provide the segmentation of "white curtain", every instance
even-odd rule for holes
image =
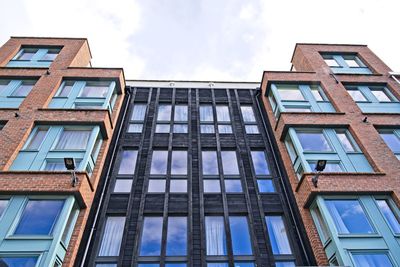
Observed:
[[[267,216],[266,218],[269,235],[272,243],[273,251],[274,254],[292,254],[290,246],[285,227],[283,220],[281,216]]]
[[[187,121],[188,119],[188,107],[185,105],[179,105],[175,107],[174,120],[177,121]]]
[[[89,130],[64,130],[61,135],[56,147],[58,149],[78,149],[82,150],[86,149],[87,144],[91,131]]]
[[[337,208],[335,204],[336,201],[330,200],[326,200],[325,203],[327,207],[334,222],[337,229],[338,233],[345,234],[347,234],[351,232],[349,230],[343,221],[340,213]]]
[[[205,221],[206,225],[206,239],[207,255],[226,255],[226,238],[225,234],[224,221],[222,216],[208,216]]]
[[[138,104],[134,106],[132,115],[131,120],[139,121],[143,121],[145,116],[146,109],[146,105]]]
[[[105,229],[103,235],[102,241],[99,253],[99,256],[118,256],[121,244],[123,232],[125,221],[125,217],[108,217],[106,223]]]
[[[216,108],[217,116],[217,120],[220,122],[229,122],[230,120],[230,118],[228,106],[217,106]]]
[[[205,121],[209,122],[214,120],[213,117],[212,106],[200,106],[200,121],[206,122]]]

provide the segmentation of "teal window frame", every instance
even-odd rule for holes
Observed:
[[[330,68],[333,73],[338,74],[372,74],[372,72],[363,62],[356,53],[321,53],[321,55],[324,60],[324,61],[329,60],[334,60],[337,64],[337,66],[330,66],[326,63]],[[351,66],[345,61],[347,60],[353,60],[359,65],[357,66]]]
[[[305,84],[289,83],[272,83],[269,88],[268,97],[274,114],[276,118],[279,118],[281,112],[336,112],[336,111],[327,97],[321,85],[319,84],[311,84],[303,83]],[[283,89],[293,90],[297,90],[301,95],[303,99],[291,100],[284,100],[278,91]],[[322,99],[317,99],[312,92],[313,90],[317,90],[321,98]]]
[[[23,46],[13,58],[13,59],[8,62],[7,67],[49,67],[54,60],[49,60],[45,59],[46,55],[50,53],[55,54],[57,54],[56,58],[60,52],[62,48],[63,47],[43,47],[27,46]],[[25,52],[33,53],[32,59],[28,60],[23,60],[19,59]],[[57,53],[52,53],[55,52]]]
[[[379,134],[391,134],[400,141],[400,129],[379,129]],[[393,150],[386,142],[381,135],[381,137],[385,143],[392,151],[399,160],[400,160],[400,150]]]
[[[400,102],[388,88],[387,86],[381,85],[367,85],[362,84],[358,85],[347,85],[346,87],[347,91],[357,91],[361,93],[365,99],[364,101],[357,101],[353,99],[362,111],[366,113],[400,113]],[[389,101],[380,101],[372,92],[374,91],[381,91],[388,97]]]
[[[350,255],[351,255],[351,259],[355,267],[361,267],[363,266],[356,265],[356,262],[354,258],[354,255],[361,254],[381,254],[386,255],[388,259],[392,266],[386,266],[385,264],[385,267],[394,267],[398,265],[396,264],[395,264],[390,252],[387,250],[353,250],[349,251]]]
[[[292,162],[294,168],[300,180],[304,172],[310,173],[316,171],[311,169],[310,163],[315,163],[319,160],[328,160],[327,164],[331,163],[334,164],[339,164],[343,172],[373,172],[373,169],[350,133],[347,129],[341,128],[336,129],[332,128],[289,128],[288,133],[285,139],[285,144]],[[304,151],[297,135],[299,132],[304,133],[322,133],[332,149],[331,151]],[[338,137],[336,133],[345,133],[347,137],[354,149],[354,151],[346,151],[346,149]]]
[[[368,253],[372,251],[386,251],[392,255],[392,262],[400,263],[400,234],[394,233],[375,200],[387,200],[393,212],[399,215],[400,211],[390,196],[386,195],[318,195],[310,207],[311,215],[318,232],[328,258],[330,259],[335,257],[340,266],[353,266],[354,264],[351,254],[352,252]],[[325,200],[358,200],[366,216],[376,233],[362,234],[339,234],[332,217],[326,204]],[[317,219],[315,212],[317,208],[320,212],[324,226],[320,225],[321,221]],[[330,238],[325,239],[321,229],[324,227],[326,228]]]
[[[2,198],[8,199],[9,203],[0,219],[0,242],[3,246],[0,246],[0,256],[20,257],[29,256],[39,257],[36,266],[52,266],[57,260],[62,262],[66,254],[68,245],[79,214],[79,209],[74,196],[38,195],[13,195],[11,196],[2,196]],[[53,229],[50,235],[14,235],[14,232],[21,218],[25,207],[29,200],[63,200],[64,204],[54,224]],[[66,237],[66,242],[62,242],[62,236]],[[68,220],[71,216],[72,218]]]
[[[61,84],[59,88],[54,96],[51,101],[48,107],[51,108],[79,109],[79,106],[84,106],[83,110],[84,109],[91,109],[92,107],[95,109],[107,109],[111,114],[116,101],[116,98],[118,94],[117,86],[115,81],[107,80],[94,81],[88,80],[83,81],[77,80],[64,80]],[[108,90],[106,96],[102,97],[84,97],[80,96],[86,86],[92,85],[90,84],[98,84],[103,87],[108,86]],[[61,94],[65,86],[72,86],[67,96],[62,96]]]
[[[44,170],[47,162],[63,162],[63,158],[70,157],[74,158],[77,164],[76,169],[78,171],[86,171],[90,176],[94,168],[100,147],[102,143],[102,139],[99,126],[72,126],[36,126],[32,131],[27,141],[9,169],[12,170],[19,170],[42,171]],[[90,130],[91,132],[86,145],[85,149],[68,150],[60,149],[56,149],[56,145],[64,130]],[[29,149],[28,147],[32,139],[39,129],[47,129],[47,132],[37,149]]]
[[[4,84],[7,83],[0,92],[0,108],[18,108],[23,101],[25,99],[32,89],[25,95],[27,96],[20,96],[14,95],[18,88],[25,83],[32,83],[32,88],[34,87],[37,81],[36,79],[17,79],[13,78],[15,79],[0,79],[0,84]]]

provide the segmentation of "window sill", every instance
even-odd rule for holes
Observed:
[[[291,114],[289,115],[296,114],[307,115],[311,114],[322,115],[344,115],[347,113],[343,112],[312,112],[314,111],[308,112],[294,112],[284,111],[279,113],[282,115],[285,114]]]
[[[86,111],[84,112],[89,111],[107,111],[108,113],[108,109],[106,108],[90,109],[92,108],[84,109],[68,108],[40,108],[37,110],[44,111]]]
[[[47,235],[10,235],[5,238],[5,240],[52,240],[53,238],[53,236]]]
[[[382,235],[381,235],[377,233],[373,233],[371,234],[338,234],[338,238],[382,238]]]

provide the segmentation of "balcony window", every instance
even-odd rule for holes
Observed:
[[[107,109],[111,113],[114,107],[118,92],[115,81],[84,81],[64,80],[50,103],[49,108],[81,109]]]
[[[322,56],[325,62],[330,68],[333,73],[344,74],[372,74],[371,70],[366,66],[356,54],[351,54],[329,53],[321,53]]]
[[[347,91],[362,111],[368,113],[400,113],[400,104],[399,100],[395,97],[387,87],[379,85],[350,85],[346,87]]]
[[[36,82],[35,80],[18,80],[0,79],[0,108],[18,108],[23,101],[32,89]]]
[[[386,144],[392,151],[399,160],[400,160],[400,130],[396,129],[390,130],[383,130],[383,129],[379,131],[380,133],[380,135]]]
[[[282,83],[278,84],[272,83],[269,89],[268,96],[270,103],[276,118],[278,118],[281,112],[335,112],[335,110],[323,91],[321,86],[317,85],[299,84],[284,84]]]
[[[55,60],[61,49],[60,47],[22,47],[12,60],[7,64],[7,67],[49,67],[51,63]]]
[[[304,172],[314,172],[317,160],[328,160],[324,172],[373,172],[372,168],[349,132],[345,129],[298,129],[290,128],[289,133],[285,140],[286,146],[293,164],[295,170],[300,178]]]

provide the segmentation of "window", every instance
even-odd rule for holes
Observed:
[[[182,256],[187,254],[187,217],[168,217],[167,239],[166,248],[166,256]]]
[[[391,208],[394,206],[390,204],[389,199],[377,199],[376,201],[379,208],[393,232],[397,234],[400,234],[400,221],[399,217],[398,212],[396,213],[394,208]]]
[[[268,95],[269,100],[274,113],[276,118],[279,117],[281,112],[335,112],[335,110],[323,91],[321,86],[317,85],[299,84],[271,84]]]
[[[188,106],[183,104],[176,104],[175,106],[164,104],[160,104],[158,108],[157,121],[156,129],[156,133],[169,133],[172,126],[172,131],[175,133],[188,133]],[[173,113],[173,118],[172,116]]]
[[[8,200],[2,199],[0,199],[0,217],[1,219],[2,215],[6,208],[8,204]]]
[[[221,134],[225,134],[232,133],[232,128],[230,123],[231,119],[230,121],[229,107],[228,106],[224,106],[218,105],[220,106],[216,106],[216,110],[218,126],[218,132]]]
[[[62,82],[60,87],[50,103],[49,108],[83,109],[107,109],[111,114],[115,103],[117,94],[119,93],[115,81],[82,81],[66,80]]]
[[[38,257],[33,257],[25,256],[21,257],[17,256],[0,256],[0,266],[15,267],[19,266],[30,267],[34,267],[37,265]]]
[[[226,235],[225,232],[224,220],[222,216],[205,216],[206,239],[206,255],[227,255]]]
[[[10,168],[12,170],[41,170],[66,171],[63,158],[74,158],[77,171],[87,171],[90,176],[95,164],[102,140],[99,126],[94,126],[90,127],[84,126],[36,126],[32,131],[27,141]]]
[[[370,234],[375,232],[370,223],[363,209],[358,200],[326,200],[325,202],[339,234]]]
[[[203,175],[218,175],[219,173],[218,169],[217,152],[215,151],[203,151],[202,154],[202,163]]]
[[[215,112],[217,120],[217,127],[219,134],[231,134],[232,132],[231,120],[230,118],[229,107],[224,105],[217,105],[215,108]],[[200,105],[199,112],[200,110],[200,133],[215,133],[214,123],[213,106],[209,105]]]
[[[0,108],[18,108],[23,101],[30,92],[35,84],[37,80],[10,80],[0,79]]]
[[[136,165],[137,157],[137,151],[135,150],[124,150],[122,153],[122,157],[118,172],[119,175],[130,175],[134,174]]]
[[[165,192],[169,187],[169,192],[174,193],[187,193],[188,156],[187,151],[181,150],[165,151],[167,150],[153,150],[153,156],[151,166],[149,183],[148,188],[148,192],[154,193],[158,193]],[[170,161],[167,160],[170,156]],[[170,165],[167,163],[170,162]]]
[[[323,172],[373,172],[372,168],[349,132],[345,129],[296,129],[290,128],[289,133],[285,141],[287,149],[291,158],[294,167],[300,179],[303,171],[310,172],[315,171],[317,160],[327,160],[327,164]]]
[[[131,191],[132,184],[132,180],[130,179],[116,179],[116,180],[113,191],[115,193],[130,193]]]
[[[400,160],[400,130],[394,129],[396,130],[380,130],[380,135],[388,147],[389,147],[399,160]]]
[[[147,106],[146,104],[137,104],[135,103],[134,105],[127,132],[132,133],[141,133],[143,130],[143,126],[146,112]]]
[[[214,124],[214,120],[213,109],[211,105],[201,105],[199,109],[200,111],[200,132],[203,133],[215,133]]]
[[[7,67],[49,67],[51,63],[52,63],[59,53],[61,49],[60,47],[22,47],[16,55],[7,65]]]
[[[236,255],[252,255],[252,249],[251,240],[249,232],[248,222],[246,217],[240,216],[230,216],[229,218],[232,243],[233,254]]]
[[[253,109],[253,107],[251,106],[241,106],[241,110],[245,127],[245,132],[248,134],[259,134],[257,123]]]
[[[383,266],[388,267],[393,266],[393,265],[388,256],[387,253],[377,252],[373,252],[371,253],[352,253],[352,255],[356,267],[368,267]]]
[[[251,156],[254,173],[255,173],[257,180],[258,189],[260,193],[270,193],[275,192],[275,188],[273,183],[268,164],[265,153],[264,151],[258,151],[255,150],[251,151]]]
[[[272,247],[273,253],[274,255],[287,254],[292,254],[292,251],[290,246],[286,228],[284,224],[282,216],[266,216],[265,218],[267,226],[268,233]]]
[[[106,222],[106,224],[102,235],[102,239],[100,249],[98,255],[101,256],[118,256],[119,254],[123,233],[125,222],[125,217],[108,216]]]
[[[363,112],[378,113],[400,113],[400,102],[391,92],[386,86],[378,85],[352,85],[346,86],[347,91]]]
[[[330,68],[333,73],[344,74],[348,73],[353,74],[372,74],[371,70],[364,64],[356,54],[351,54],[321,53],[322,56],[326,63]]]

